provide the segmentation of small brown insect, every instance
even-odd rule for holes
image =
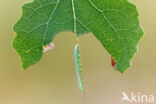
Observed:
[[[116,63],[114,59],[113,58],[112,56],[111,58],[111,63],[114,69],[116,69]]]

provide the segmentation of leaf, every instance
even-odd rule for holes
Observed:
[[[77,43],[74,49],[75,61],[76,67],[76,71],[78,82],[79,88],[82,92],[83,90],[83,85],[82,72],[81,73],[82,70],[80,60],[79,46]]]
[[[22,16],[19,20],[14,26],[14,30],[17,34],[13,42],[13,46],[19,54],[22,60],[22,65],[24,69],[25,69],[31,65],[37,63],[40,59],[43,54],[43,47],[51,43],[54,37],[60,32],[66,31],[70,31],[75,32],[78,36],[85,33],[92,33],[101,43],[114,59],[116,63],[116,69],[120,71],[120,72],[124,72],[131,64],[131,60],[137,50],[137,46],[138,42],[143,34],[143,32],[139,24],[138,13],[136,9],[136,6],[130,3],[126,0],[34,0],[33,2],[25,4],[22,8],[23,12]]]

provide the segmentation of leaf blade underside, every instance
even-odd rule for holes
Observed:
[[[139,16],[137,11],[136,6],[130,3],[126,0],[34,0],[33,2],[25,4],[22,8],[23,12],[22,16],[19,20],[14,26],[14,30],[17,34],[13,42],[13,46],[19,54],[22,60],[22,65],[24,69],[28,68],[29,66],[38,62],[43,54],[43,47],[51,43],[54,37],[60,32],[66,31],[70,31],[75,32],[78,36],[85,33],[92,33],[101,43],[104,47],[111,55],[114,59],[116,63],[116,69],[120,71],[120,72],[124,72],[131,64],[131,60],[137,50],[137,46],[138,42],[143,34],[143,32],[139,24]]]

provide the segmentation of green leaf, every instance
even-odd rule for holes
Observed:
[[[137,46],[138,42],[143,34],[143,32],[139,24],[138,13],[136,9],[136,6],[130,3],[126,0],[34,0],[33,2],[25,4],[22,8],[23,12],[22,16],[19,20],[14,26],[14,30],[17,34],[13,42],[13,46],[19,54],[22,60],[22,65],[24,69],[25,69],[31,65],[37,63],[40,59],[43,53],[43,47],[51,43],[54,37],[60,32],[66,31],[70,31],[75,32],[78,36],[85,33],[92,33],[101,43],[114,59],[116,63],[116,69],[120,71],[120,72],[124,72],[131,64],[131,60],[137,50]]]
[[[77,43],[74,49],[75,61],[76,67],[76,71],[78,82],[79,87],[80,91],[83,91],[83,84],[82,71],[81,73],[82,69],[80,61],[80,54],[79,49],[80,51],[79,46]]]

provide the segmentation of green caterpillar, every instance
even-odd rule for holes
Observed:
[[[83,83],[82,72],[81,73],[82,70],[80,61],[80,57],[79,46],[77,43],[74,49],[75,61],[76,67],[76,71],[78,82],[78,84],[80,91],[83,91],[83,87],[84,87]]]

